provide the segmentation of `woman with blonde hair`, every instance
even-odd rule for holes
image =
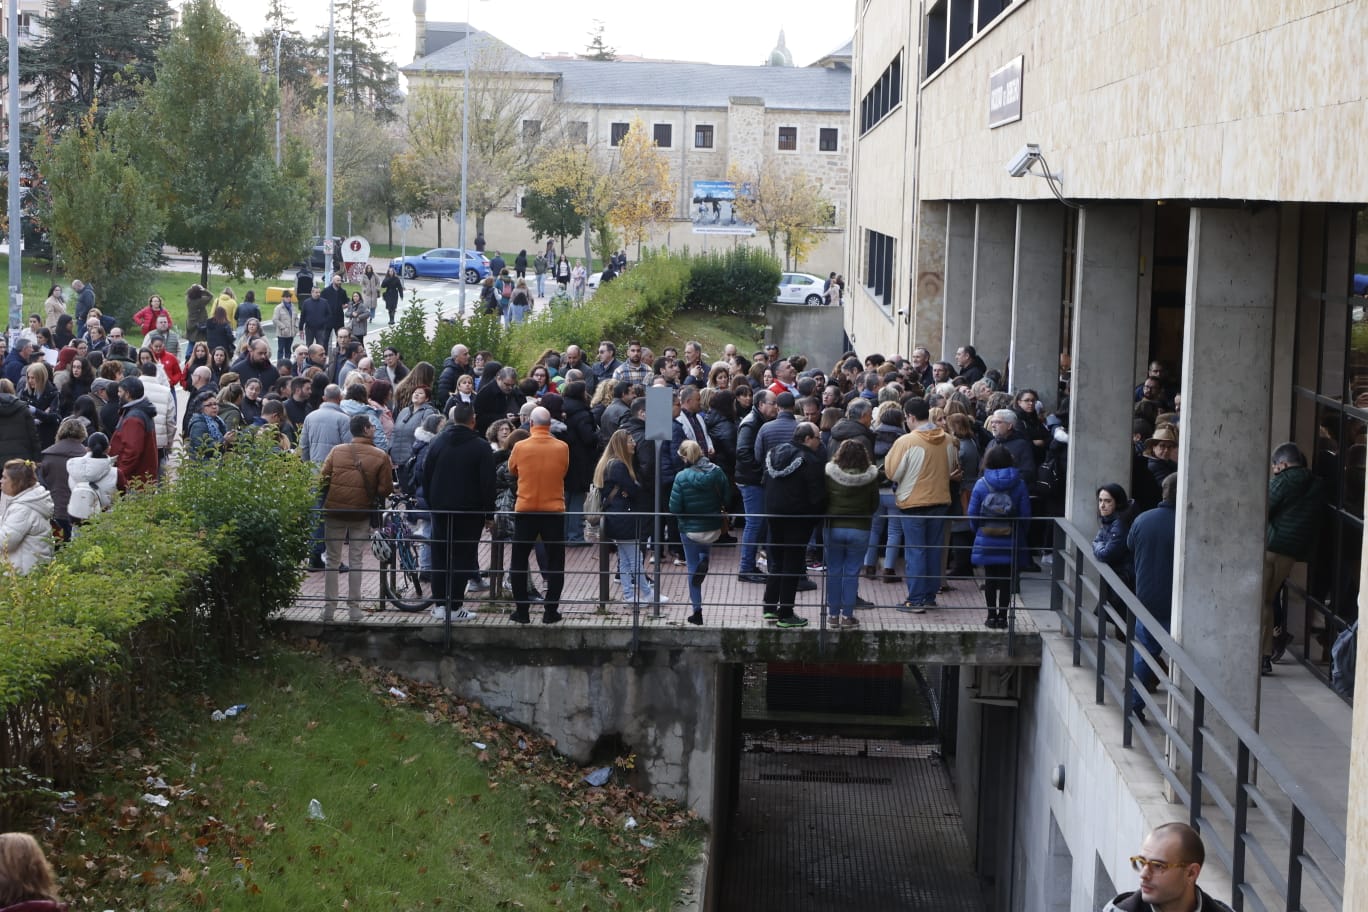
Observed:
[[[395,409],[402,410],[410,406],[413,391],[419,387],[425,387],[431,397],[431,391],[436,387],[437,371],[429,361],[419,361],[409,371],[395,386],[393,396]],[[440,410],[445,404],[438,402],[432,402],[433,407]]]
[[[0,834],[0,912],[63,912],[67,907],[58,900],[58,893],[53,871],[37,841],[29,834],[12,832]]]
[[[602,493],[602,536],[617,543],[619,579],[625,601],[631,603],[652,602],[655,596],[649,578],[644,572],[644,563],[641,545],[642,525],[639,513],[652,509],[646,488],[640,483],[635,470],[635,440],[627,430],[619,429],[613,433],[594,471],[593,483]]]

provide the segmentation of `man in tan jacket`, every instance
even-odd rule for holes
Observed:
[[[936,607],[942,568],[941,550],[946,544],[946,516],[951,500],[950,483],[961,476],[956,440],[929,420],[929,408],[925,399],[911,399],[906,406],[907,423],[912,430],[894,442],[886,457],[884,467],[888,478],[896,484],[895,499],[902,516],[903,541],[907,598],[900,611],[921,614],[929,607]]]
[[[355,623],[361,619],[361,566],[369,540],[371,515],[393,491],[393,475],[390,457],[373,444],[374,427],[367,415],[354,415],[350,420],[351,443],[334,445],[323,462],[319,478],[325,490],[323,502],[326,549],[325,602],[322,621],[331,622],[338,595],[338,574],[344,540],[349,541],[348,611],[350,620]]]

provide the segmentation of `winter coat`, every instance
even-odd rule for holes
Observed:
[[[287,338],[292,339],[296,337],[299,331],[299,313],[292,303],[288,304],[283,301],[276,305],[272,319],[277,338]]]
[[[341,328],[345,325],[345,315],[350,296],[344,287],[328,284],[321,291],[321,299],[327,303],[328,325],[333,330]]]
[[[511,476],[518,479],[517,512],[565,512],[565,478],[568,471],[570,458],[567,444],[552,437],[549,427],[533,425],[530,430],[531,437],[519,442],[512,448],[508,462],[508,469]]]
[[[374,445],[383,451],[388,452],[390,445],[389,437],[384,426],[381,410],[377,407],[370,404],[348,399],[342,402],[340,407],[343,413],[349,417],[360,415],[365,415],[371,422],[375,429]]]
[[[109,457],[96,457],[87,455],[70,458],[66,465],[70,495],[67,510],[69,517],[74,520],[85,520],[107,508],[112,502],[116,488],[117,472],[115,461]]]
[[[158,458],[155,428],[156,411],[149,400],[144,397],[122,406],[117,427],[111,438],[109,453],[116,461],[118,472],[118,487],[120,491],[127,490],[130,484],[141,482],[151,484],[156,481],[158,473]]]
[[[693,532],[708,532],[722,528],[723,510],[730,494],[730,484],[723,471],[703,456],[694,465],[684,468],[676,474],[669,498],[669,511],[674,514],[681,534]]]
[[[1270,478],[1268,498],[1268,525],[1265,550],[1292,557],[1298,561],[1307,561],[1314,551],[1324,499],[1322,484],[1307,467],[1293,466]]]
[[[729,479],[735,477],[738,441],[738,424],[735,420],[727,418],[710,409],[702,414],[703,423],[712,442],[714,450],[712,461],[726,472]]]
[[[339,404],[332,402],[324,402],[319,408],[307,416],[302,427],[299,449],[302,457],[320,466],[334,447],[351,439],[349,418],[341,409]]]
[[[187,329],[186,336],[191,343],[208,340],[204,328],[211,315],[209,308],[214,299],[209,292],[203,290],[198,294],[193,294],[187,290],[186,298],[187,312],[186,325]]]
[[[174,441],[178,425],[176,395],[173,389],[166,383],[157,378],[143,377],[145,396],[152,404],[156,411],[154,427],[158,448],[163,449],[170,447]]]
[[[855,439],[863,443],[872,458],[875,444],[874,431],[860,422],[847,417],[841,419],[831,428],[829,449],[834,453],[839,444],[849,439]]]
[[[1123,509],[1118,508],[1110,517],[1099,517],[1099,528],[1092,543],[1093,554],[1095,558],[1111,567],[1128,586],[1133,586],[1134,580],[1133,558],[1127,543],[1127,537],[1130,530],[1132,516],[1129,508]]]
[[[364,273],[361,279],[361,291],[363,299],[371,315],[373,315],[379,299],[382,282],[382,277],[372,270]]]
[[[492,515],[495,507],[496,480],[494,459],[488,443],[471,428],[461,425],[451,425],[439,434],[428,447],[424,459],[422,485],[427,503],[434,510],[474,511]]]
[[[899,508],[906,509],[949,505],[951,499],[950,478],[958,467],[958,443],[938,427],[916,429],[900,437],[889,450],[884,463],[885,474],[896,486],[896,503]]]
[[[202,327],[202,337],[212,353],[216,348],[223,348],[230,356],[234,353],[236,346],[235,336],[231,322],[219,323],[209,319]]]
[[[54,514],[53,498],[44,486],[36,484],[10,498],[9,502],[0,518],[0,559],[12,566],[19,575],[25,575],[37,565],[49,561],[53,553],[51,520]]]
[[[598,456],[598,435],[589,406],[580,400],[566,398],[563,405],[566,430],[564,439],[569,446],[570,461],[564,487],[568,493],[583,493],[587,491],[592,479]]]
[[[754,405],[749,413],[737,424],[736,463],[734,479],[738,485],[760,485],[763,480],[763,465],[755,458],[755,440],[767,420]]]
[[[615,459],[610,461],[605,471],[602,498],[603,520],[603,534],[614,541],[635,543],[643,537],[642,523],[651,518],[642,514],[649,513],[654,507],[647,497],[648,489],[632,477],[625,463]]]
[[[774,419],[767,422],[757,432],[754,445],[754,457],[758,465],[764,466],[768,452],[778,445],[790,443],[798,423],[793,413],[781,409]]]
[[[1147,610],[1167,628],[1171,620],[1176,516],[1174,505],[1161,502],[1159,506],[1141,514],[1134,519],[1127,537],[1127,543],[1133,557],[1135,580],[1135,593]]]
[[[1000,446],[1005,446],[1013,457],[1013,465],[1029,488],[1037,480],[1037,464],[1034,443],[1018,429],[1014,429],[1006,438],[994,437],[984,451],[984,457],[990,451]]]
[[[778,444],[766,455],[764,488],[766,513],[786,515],[813,519],[825,512],[827,501],[824,460],[807,446],[787,442]]]
[[[326,298],[322,297],[314,298],[311,294],[298,302],[299,316],[297,325],[300,332],[319,333],[324,333],[332,328],[331,306]]]
[[[1027,524],[1021,521],[1031,516],[1029,493],[1019,471],[1014,467],[988,469],[974,485],[968,509],[971,527],[975,534],[970,562],[979,566],[1000,566],[1015,563],[1019,568],[1029,563]],[[984,501],[992,492],[1006,492],[1013,500],[1012,518],[1018,520],[1010,523],[1012,534],[1008,536],[989,535],[994,517],[984,510]],[[1016,548],[1015,559],[1013,555],[1013,543]]]
[[[86,455],[87,451],[82,442],[69,438],[54,443],[43,451],[39,472],[41,481],[52,496],[55,518],[63,520],[69,519],[69,504],[72,494],[69,480],[68,463],[72,458]]]
[[[429,416],[439,414],[431,403],[425,403],[415,410],[412,406],[403,408],[395,420],[393,433],[391,437],[389,453],[396,467],[402,470],[413,454],[415,434]]]
[[[201,460],[213,458],[221,455],[228,429],[221,418],[217,416],[210,416],[206,413],[200,412],[193,416],[189,423],[186,444],[187,453],[191,459]]]
[[[350,442],[333,448],[324,461],[320,474],[325,490],[323,508],[328,515],[351,521],[365,518],[393,492],[393,474],[389,456],[363,438],[353,438]]]
[[[825,464],[825,487],[827,495],[827,512],[832,528],[850,528],[868,531],[871,526],[872,518],[879,505],[879,470],[873,465],[858,473],[849,472],[832,461]]]
[[[35,392],[25,384],[18,397],[27,405],[33,407],[31,413],[37,426],[41,447],[45,448],[51,446],[55,441],[56,432],[61,421],[59,406],[59,392],[54,384],[49,383],[43,391]]]
[[[388,309],[393,310],[397,308],[398,300],[402,296],[404,289],[401,279],[397,276],[386,275],[381,281],[382,295]]]
[[[28,406],[16,395],[0,392],[0,466],[11,459],[37,460],[41,452],[40,441],[35,420],[30,414]]]
[[[518,415],[526,399],[516,386],[506,394],[496,381],[492,381],[480,388],[476,395],[475,404],[477,431],[482,434],[486,432],[490,424],[510,414]]]
[[[1143,901],[1139,890],[1132,892],[1119,894],[1103,907],[1102,912],[1151,912],[1151,907]],[[1199,898],[1197,908],[1203,912],[1232,912],[1231,907],[1217,900],[1197,887]]]

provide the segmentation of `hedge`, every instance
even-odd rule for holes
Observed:
[[[0,579],[0,812],[4,824],[14,821],[29,797],[45,791],[47,781],[70,785],[106,742],[138,725],[145,702],[201,682],[206,676],[255,654],[271,614],[294,598],[308,546],[315,486],[311,469],[295,457],[277,453],[267,441],[249,436],[219,460],[181,463],[178,477],[156,489],[119,498],[113,509],[83,525],[72,542],[59,547],[52,561],[21,578],[6,570]]]

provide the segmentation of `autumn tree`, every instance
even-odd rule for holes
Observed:
[[[167,0],[101,0],[97,2],[68,3],[55,6],[53,15],[41,17],[44,35],[31,49],[21,48],[21,77],[44,107],[49,127],[59,128],[77,125],[93,110],[99,123],[107,112],[135,97],[140,83],[154,79],[157,54],[170,37],[173,13]]]
[[[410,91],[405,109],[404,132],[407,148],[396,157],[392,167],[392,178],[399,208],[418,218],[434,215],[437,219],[438,245],[441,246],[441,213],[454,211],[459,205],[460,183],[459,179],[461,112],[461,93],[448,86],[423,84]]]
[[[298,147],[292,143],[281,170],[274,164],[274,127],[276,103],[275,85],[261,77],[254,62],[240,52],[243,39],[237,27],[209,0],[190,0],[182,9],[182,20],[159,59],[156,82],[145,91],[136,112],[126,112],[139,131],[138,165],[156,180],[156,194],[167,212],[166,242],[201,255],[201,281],[206,283],[211,259],[232,276],[276,274],[297,260],[309,234],[308,220],[297,215],[305,211],[307,165]]]
[[[151,180],[132,164],[125,141],[116,129],[101,130],[93,108],[83,120],[54,140],[49,133],[39,146],[39,161],[49,188],[47,220],[55,247],[61,253],[67,273],[80,276],[100,292],[102,307],[121,317],[128,317],[152,283],[157,251],[156,241],[164,219]]]
[[[821,185],[802,170],[785,168],[772,158],[766,158],[757,169],[747,171],[732,165],[727,177],[739,188],[733,206],[738,217],[753,224],[769,238],[771,255],[778,256],[778,242],[783,241],[787,268],[793,269],[812,247],[817,239],[816,227],[830,223],[830,204],[823,195]]]
[[[585,144],[564,142],[550,150],[543,159],[531,183],[531,190],[544,197],[565,197],[581,220],[586,262],[592,262],[591,242],[596,228],[602,229],[607,226],[608,214],[614,204],[610,171]]]
[[[637,244],[639,257],[641,244],[649,235],[651,227],[658,221],[669,217],[674,204],[674,191],[667,158],[658,148],[641,120],[635,119],[619,146],[616,158],[610,168],[612,202],[607,212],[609,222],[622,231],[625,242]]]

